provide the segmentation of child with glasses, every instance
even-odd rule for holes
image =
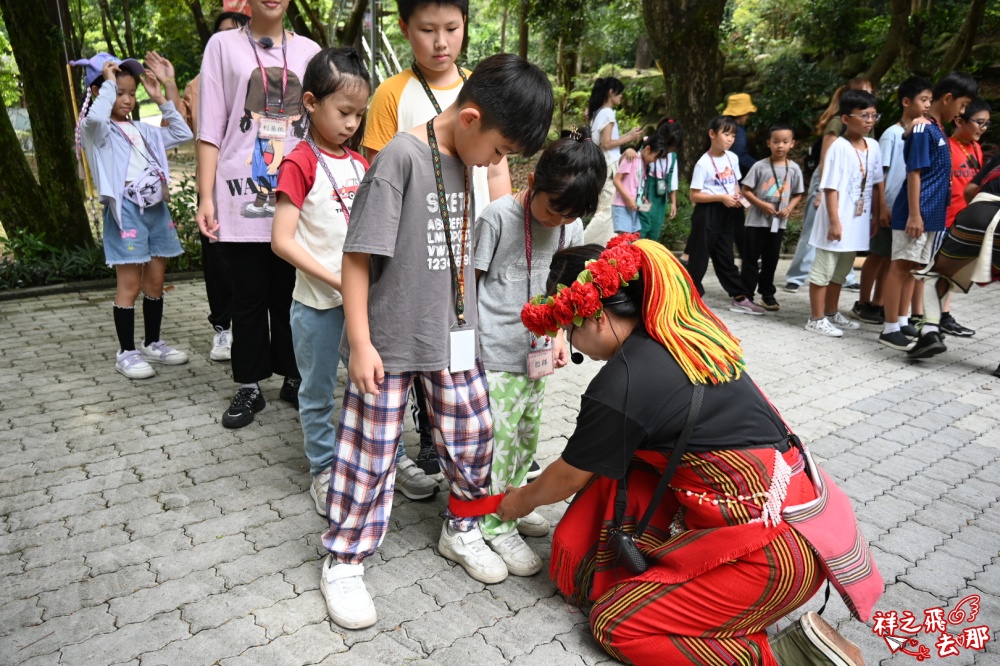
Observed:
[[[804,327],[810,332],[832,337],[843,337],[843,329],[858,329],[860,324],[848,319],[837,310],[841,289],[852,267],[857,251],[867,251],[872,230],[874,202],[877,214],[884,205],[883,176],[880,153],[876,141],[867,137],[879,116],[875,110],[877,99],[866,91],[848,90],[841,96],[840,111],[845,133],[830,146],[824,161],[820,186],[823,194],[809,241],[816,249],[816,256],[809,275],[811,316]]]

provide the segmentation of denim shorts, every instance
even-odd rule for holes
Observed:
[[[109,206],[104,207],[103,234],[103,241],[106,263],[110,266],[124,264],[145,264],[153,257],[175,257],[183,253],[176,229],[166,204],[162,202],[147,208],[141,213],[138,206],[131,201],[123,200],[121,214],[121,228],[117,223]]]
[[[613,228],[616,233],[637,233],[641,231],[641,224],[638,215],[638,211],[634,211],[630,210],[624,206],[614,205],[611,207]]]

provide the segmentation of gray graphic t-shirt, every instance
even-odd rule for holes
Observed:
[[[534,337],[521,323],[520,312],[528,298],[527,263],[525,254],[524,209],[512,196],[507,195],[488,204],[476,224],[475,269],[484,271],[479,288],[479,310],[481,326],[482,360],[487,370],[527,374],[526,354]],[[564,247],[582,245],[584,241],[582,221],[578,219],[564,227],[549,228],[532,219],[532,244],[531,297],[544,292],[552,257],[558,249],[561,229],[565,229]]]
[[[440,214],[430,146],[411,134],[399,133],[380,152],[361,182],[352,209],[343,251],[371,254],[368,311],[371,340],[387,372],[448,370],[450,361],[450,332],[457,323],[455,304],[457,289],[453,279],[444,229]],[[465,165],[457,158],[442,154],[441,158],[455,259],[463,262],[465,274],[465,325],[474,329],[478,326],[476,286],[471,254],[475,231],[474,216],[470,213],[468,234],[464,252],[460,246],[465,194]],[[341,355],[350,356],[346,330],[340,345]],[[478,332],[475,352],[479,355]]]

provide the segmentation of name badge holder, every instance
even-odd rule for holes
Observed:
[[[775,186],[775,190],[779,196],[768,199],[768,203],[772,204],[777,212],[781,209],[781,205],[784,199],[784,190],[785,181],[779,179],[773,162],[769,156],[768,160],[774,180]],[[777,215],[772,217],[770,231],[772,233],[778,233],[781,228],[781,217]],[[786,164],[786,180],[788,168]]]
[[[528,377],[532,380],[537,380],[554,373],[554,347],[550,336],[537,337],[530,333],[530,349],[527,353],[526,361]],[[532,292],[531,275],[533,248],[533,241],[531,229],[531,214],[530,209],[532,192],[528,190],[525,197],[524,210],[525,257],[527,264],[527,300],[530,301]],[[565,242],[565,226],[561,226],[558,250],[563,249]]]
[[[860,151],[855,150],[859,160],[859,167],[861,170],[862,176],[860,188],[859,197],[856,203],[854,211],[854,217],[860,217],[863,215],[865,206],[865,197],[867,184],[868,170],[868,162],[869,152],[867,149],[867,140],[866,142],[865,159],[863,165],[861,161]]]
[[[452,238],[450,221],[440,153],[432,118],[426,125],[429,146],[431,150],[440,212],[448,250],[452,278],[456,288],[455,310],[458,322],[451,328],[449,337],[450,359],[449,372],[454,373],[465,372],[473,369],[476,363],[475,346],[475,328],[469,327],[465,317],[465,254],[467,249],[469,220],[469,181],[468,168],[464,168],[465,180],[465,195],[463,203],[463,219],[460,238],[460,256],[456,259]]]

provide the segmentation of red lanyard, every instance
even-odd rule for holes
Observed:
[[[533,242],[531,228],[531,214],[530,209],[532,193],[530,189],[526,191],[524,205],[524,223],[525,245],[525,255],[527,263],[527,300],[530,301],[532,296],[531,280],[531,276],[533,249]],[[565,225],[560,227],[560,234],[558,250],[562,250],[565,243]]]
[[[269,86],[267,72],[259,55],[255,42],[248,26],[246,30],[246,33],[258,64],[262,79],[262,85],[265,101],[265,113],[270,114],[270,101],[268,92]],[[284,115],[284,108],[283,104],[287,90],[288,73],[287,60],[287,38],[283,29],[282,40],[282,53],[283,59],[281,96],[279,103],[279,114]]]
[[[322,167],[333,188],[334,192],[342,207],[342,211],[345,219],[345,224],[349,224],[350,212],[347,202],[342,193],[339,186],[322,154],[311,135],[311,133],[306,133],[306,141],[314,153],[319,163]],[[342,148],[344,151],[354,171],[358,183],[360,183],[361,177],[358,171],[357,166],[350,153],[346,148]]]
[[[721,172],[718,169],[713,157],[710,152],[706,152],[711,161],[716,173],[716,178],[720,185],[722,184]],[[728,152],[724,152],[729,162],[730,170],[735,180],[735,172],[732,166],[732,162]],[[738,198],[740,197],[739,186],[734,184],[734,195]]]

